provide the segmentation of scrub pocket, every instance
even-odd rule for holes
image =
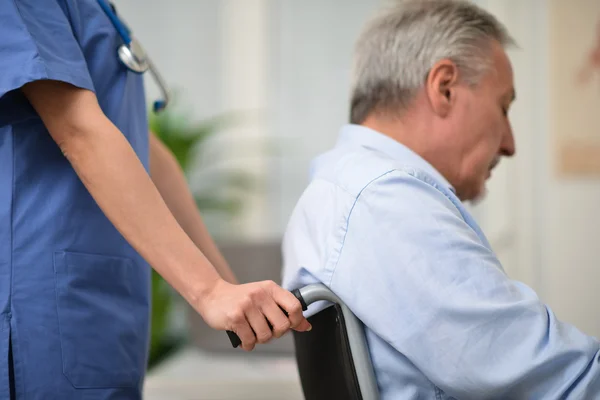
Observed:
[[[68,252],[55,252],[54,257],[58,318],[62,351],[63,373],[75,388],[100,388],[133,387],[139,386],[145,369],[148,307],[144,289],[140,288],[140,274],[132,260],[125,258]]]

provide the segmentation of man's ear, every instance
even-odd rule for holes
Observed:
[[[437,62],[431,69],[427,77],[426,86],[426,90],[429,101],[435,114],[443,118],[449,114],[452,107],[455,103],[455,99],[457,94],[456,87],[459,78],[458,73],[458,68],[455,63],[448,59],[444,59]]]

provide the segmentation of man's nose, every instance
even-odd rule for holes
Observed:
[[[516,148],[513,134],[512,129],[513,128],[509,127],[507,132],[503,137],[503,139],[501,143],[500,151],[500,155],[509,157],[514,155],[516,151]]]

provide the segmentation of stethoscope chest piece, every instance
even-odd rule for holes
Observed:
[[[148,70],[149,66],[145,51],[141,46],[138,41],[132,38],[132,39],[129,45],[123,43],[118,49],[118,56],[121,62],[130,70],[136,73],[140,74],[144,73]]]

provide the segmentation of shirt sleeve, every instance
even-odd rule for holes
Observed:
[[[65,10],[63,10],[56,0],[0,0],[0,108],[13,112],[19,112],[18,108],[23,106],[24,99],[18,89],[29,82],[46,79],[62,81],[84,89],[94,90],[93,85],[82,50],[73,32]]]
[[[344,244],[331,281],[332,291],[345,294],[343,299],[368,328],[405,356],[437,386],[451,396],[462,399],[507,398],[555,399],[560,398],[597,398],[600,394],[599,344],[597,340],[558,320],[547,306],[542,303],[532,289],[507,277],[495,255],[465,220],[449,198],[434,187],[404,172],[394,171],[371,183],[358,198],[350,215]]]

